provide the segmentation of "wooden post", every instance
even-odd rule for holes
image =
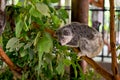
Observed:
[[[88,0],[72,0],[72,23],[73,21],[82,23],[87,24],[88,24],[88,16],[89,4]],[[82,60],[80,63],[80,64],[82,68],[84,73],[86,72],[86,69],[87,65],[86,61]],[[73,72],[72,66],[70,72],[71,73],[71,77],[74,75]]]
[[[72,21],[76,21],[82,23],[88,24],[88,16],[89,4],[88,0],[72,0]]]
[[[115,21],[114,23],[115,17],[114,4],[114,0],[109,0],[110,2],[110,43],[111,47],[112,61],[112,70],[114,78],[114,80],[120,80],[118,69],[117,61],[116,48],[116,37],[115,33],[116,35],[115,30]]]

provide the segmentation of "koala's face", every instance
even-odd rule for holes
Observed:
[[[58,39],[58,41],[62,44],[60,45],[65,45],[69,42],[70,42],[73,37],[73,36],[72,32],[70,28],[63,28],[65,27],[61,28],[57,31],[56,30],[56,35]]]

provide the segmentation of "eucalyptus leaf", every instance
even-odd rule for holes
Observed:
[[[59,17],[63,18],[61,19],[68,18],[68,14],[66,10],[62,9],[59,9],[58,12]]]
[[[27,24],[28,20],[28,16],[25,16],[24,18],[23,25],[24,25],[23,29],[26,31],[30,30],[29,29]]]
[[[61,21],[58,16],[54,15],[52,16],[52,20],[55,26],[58,27],[60,25]]]
[[[63,10],[65,9],[60,9],[59,8],[58,13],[59,18],[61,18],[65,23],[66,21],[65,20],[69,17],[67,11]]]
[[[39,31],[36,36],[34,40],[34,44],[33,42],[34,46],[36,46],[40,38],[41,32]]]
[[[6,48],[10,48],[15,46],[15,44],[19,42],[19,39],[14,37],[10,39],[7,43]]]
[[[27,55],[27,51],[25,50],[21,52],[20,55],[21,57],[25,57],[23,56]]]
[[[40,68],[42,64],[41,65],[42,61],[42,57],[44,52],[49,53],[52,48],[53,48],[53,44],[51,36],[47,33],[44,34],[44,35],[39,41],[37,45],[38,54],[39,60],[38,65],[40,66],[37,68],[41,69]]]
[[[15,31],[16,37],[20,37],[22,29],[23,29],[23,24],[22,20],[19,20],[16,24]]]
[[[51,61],[50,64],[50,69],[53,73],[53,66]]]
[[[74,64],[73,62],[72,66],[74,70],[75,77],[79,76],[78,75],[78,72],[76,66],[75,62]]]
[[[23,22],[24,26],[23,28],[25,31],[29,31],[29,27],[26,22],[26,21]]]
[[[14,46],[16,46],[15,50],[16,48],[16,51],[19,51],[20,48],[24,46],[24,43],[18,43]]]
[[[115,49],[118,50],[120,49],[120,45]]]
[[[37,9],[42,15],[50,17],[49,16],[51,15],[49,13],[50,11],[47,5],[43,3],[36,3],[36,7]]]
[[[31,8],[30,8],[29,12],[32,16],[36,17],[40,17],[41,15],[39,11],[33,7]]]
[[[119,52],[118,59],[120,62],[120,54]]]
[[[31,61],[34,57],[34,51],[33,50],[29,48],[29,55]]]
[[[62,62],[60,62],[56,68],[56,70],[58,73],[59,74],[64,74],[64,63]]]
[[[28,21],[29,26],[30,25],[32,21],[31,19],[32,19],[30,14]]]
[[[12,37],[14,38],[11,38],[8,42],[6,46],[7,50],[8,48],[11,53],[13,50],[19,51],[17,50],[21,50],[19,49],[24,46],[24,43],[20,43],[18,38]]]
[[[0,46],[4,47],[3,46],[3,38],[4,37],[0,36]]]
[[[24,50],[30,48],[32,44],[32,42],[28,42],[24,47]]]
[[[64,59],[63,61],[65,65],[69,66],[73,63],[70,62],[72,61],[68,59]]]
[[[43,37],[39,40],[38,45],[38,52],[41,48],[42,53],[43,52],[49,53],[50,51],[53,47],[53,42],[51,36],[47,33],[45,33]]]

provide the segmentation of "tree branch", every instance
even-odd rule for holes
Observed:
[[[22,69],[15,65],[14,64],[11,60],[5,53],[1,47],[0,48],[0,56],[2,59],[9,67],[13,73],[15,77],[16,76],[18,78],[22,77],[21,76],[21,73]]]
[[[100,74],[105,78],[108,80],[113,80],[113,78],[112,74],[111,74],[104,69],[99,65],[92,59],[86,56],[82,56],[81,58],[87,62],[89,64]]]

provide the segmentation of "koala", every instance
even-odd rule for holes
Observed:
[[[71,47],[79,47],[80,51],[78,54],[79,57],[83,56],[87,56],[91,58],[92,58],[98,55],[102,49],[103,47],[104,42],[103,44],[102,34],[99,32],[94,28],[87,26],[89,25],[78,23],[80,22],[73,22],[71,23],[66,25],[60,28],[56,31],[56,35],[58,39],[58,41],[59,41],[61,45],[65,45]]]

